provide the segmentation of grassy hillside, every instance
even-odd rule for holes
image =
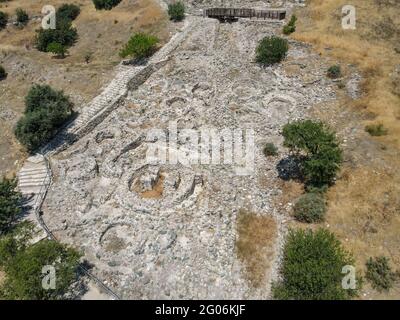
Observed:
[[[297,10],[298,18],[297,31],[291,36],[295,39],[311,43],[318,52],[333,63],[340,63],[343,67],[345,77],[350,77],[354,66],[360,71],[363,77],[362,85],[363,97],[357,100],[352,100],[344,94],[339,92],[340,100],[329,106],[322,106],[316,112],[319,117],[324,118],[341,133],[345,150],[346,162],[339,181],[329,192],[329,208],[326,226],[339,235],[344,244],[354,251],[359,268],[364,268],[366,260],[371,256],[384,255],[390,258],[395,269],[400,269],[400,176],[399,172],[400,162],[400,96],[394,92],[399,92],[400,80],[395,80],[391,74],[400,62],[400,2],[396,0],[355,0],[351,2],[357,9],[357,30],[342,30],[341,25],[341,7],[350,3],[346,0],[308,0],[307,7]],[[373,290],[366,284],[360,298],[400,298],[400,288],[396,287],[388,293],[379,293]],[[383,124],[388,131],[387,136],[371,137],[364,129],[367,124]]]

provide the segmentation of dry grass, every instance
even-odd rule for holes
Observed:
[[[276,223],[272,217],[266,216],[260,216],[244,210],[240,210],[237,219],[237,238],[236,245],[238,258],[242,261],[245,267],[246,277],[255,288],[261,287],[264,283],[265,277],[270,266],[270,262],[274,253],[274,245],[277,232],[277,228]]]
[[[319,111],[322,118],[332,124],[343,138],[353,138],[344,145],[346,161],[340,178],[334,187],[328,192],[329,208],[325,225],[337,234],[347,248],[351,249],[355,254],[358,270],[363,270],[367,259],[371,256],[387,255],[398,269],[400,262],[400,175],[398,171],[400,164],[400,97],[394,94],[392,81],[390,75],[400,60],[400,54],[395,52],[395,48],[400,42],[400,5],[399,1],[383,0],[355,0],[351,3],[357,8],[357,30],[351,31],[341,30],[341,6],[349,3],[345,0],[310,0],[307,8],[301,9],[296,13],[299,17],[297,32],[292,35],[295,39],[311,43],[318,52],[333,63],[339,62],[348,73],[348,64],[353,64],[361,71],[364,77],[363,87],[364,96],[355,102],[343,97],[334,105]],[[367,299],[382,298],[387,299],[400,298],[399,288],[395,288],[388,293],[380,293],[373,291],[367,283],[360,297]],[[364,130],[365,126],[372,123],[382,123],[388,130],[387,136],[371,137]]]
[[[363,86],[366,93],[365,97],[354,104],[355,108],[364,109],[377,115],[377,120],[383,123],[392,133],[385,141],[400,148],[400,132],[399,119],[400,115],[399,102],[399,97],[393,93],[393,85],[390,75],[399,63],[400,56],[395,50],[395,46],[400,43],[400,4],[392,5],[378,5],[379,1],[375,0],[355,0],[351,3],[357,8],[357,29],[353,31],[341,29],[341,7],[349,2],[345,0],[311,0],[308,8],[299,12],[298,32],[292,35],[295,39],[312,43],[321,54],[332,59],[354,64],[363,72],[365,79]],[[389,30],[393,29],[397,31],[392,34]],[[332,48],[328,51],[324,48]]]

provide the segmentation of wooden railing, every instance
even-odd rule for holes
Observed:
[[[243,8],[210,8],[203,10],[203,16],[205,17],[216,18],[220,20],[233,20],[239,18],[246,18],[269,19],[274,19],[281,20],[285,19],[286,15],[286,11],[284,10],[273,9],[267,10],[262,10]]]

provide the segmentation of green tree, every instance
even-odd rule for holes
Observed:
[[[49,44],[46,51],[55,54],[57,58],[65,58],[66,53],[68,52],[65,46],[64,46],[59,43],[54,42]]]
[[[17,8],[16,10],[17,22],[21,25],[26,25],[29,20],[29,16],[26,11],[20,8]]]
[[[16,255],[18,251],[23,250],[29,245],[29,241],[32,239],[34,227],[32,223],[27,221],[23,221],[15,225],[15,227],[5,234],[0,237],[0,266],[3,267],[7,265]]]
[[[334,179],[342,161],[342,152],[339,146],[335,133],[330,130],[326,125],[321,122],[309,120],[301,120],[287,124],[283,127],[284,145],[296,153],[304,152],[306,155],[302,168],[306,183],[317,187],[321,187],[332,183]]]
[[[50,43],[58,43],[64,47],[68,48],[74,45],[78,38],[78,35],[76,29],[72,27],[71,22],[65,19],[57,20],[56,29],[41,29],[37,30],[35,42],[36,47],[39,51],[46,52]]]
[[[256,61],[262,65],[270,65],[281,62],[285,58],[288,51],[288,40],[275,36],[269,36],[271,37],[266,37],[261,40],[256,49]]]
[[[110,10],[119,4],[122,0],[93,0],[96,10],[102,10],[102,9],[106,10]]]
[[[21,194],[16,191],[16,180],[12,180],[4,178],[0,182],[0,235],[5,233],[9,231],[15,222],[17,218],[21,212]]]
[[[78,17],[80,13],[80,9],[77,5],[71,4],[63,4],[57,9],[56,16],[56,21],[65,21],[70,22],[74,20]]]
[[[72,114],[72,104],[62,91],[57,91],[46,85],[34,85],[30,90],[25,100],[26,107],[24,115],[18,122],[15,131],[15,135],[22,144],[27,147],[28,151],[32,152],[42,145],[47,142],[56,134],[59,129]]]
[[[6,278],[1,289],[1,294],[3,298],[10,299],[49,300],[58,299],[62,299],[63,295],[67,293],[71,285],[77,278],[77,271],[81,255],[75,250],[54,241],[44,240],[26,248],[22,249],[17,249],[14,257],[8,260],[3,267],[6,274]],[[45,274],[41,273],[44,266],[52,266],[55,268],[56,282],[56,289],[45,289],[42,285],[42,281]],[[16,246],[10,245],[14,251]],[[0,248],[2,247],[0,242]]]
[[[122,49],[120,52],[120,57],[124,58],[128,56],[132,56],[136,59],[141,59],[146,58],[152,55],[156,50],[156,46],[158,42],[158,38],[154,36],[149,35],[142,33],[137,33],[132,36],[128,42]]]
[[[66,111],[70,111],[73,105],[67,96],[65,96],[63,92],[52,89],[49,85],[42,85],[35,84],[31,88],[25,98],[25,114],[36,110],[45,109],[49,109],[53,104],[57,104],[56,108],[62,109],[66,109]]]
[[[185,15],[185,8],[184,4],[180,1],[173,3],[168,5],[168,12],[170,19],[176,22],[178,21],[182,21],[184,19]]]
[[[273,285],[273,292],[275,299],[279,299],[288,300],[292,299],[299,300],[339,300],[348,299],[355,295],[358,291],[349,289],[350,290],[342,289],[342,280],[344,276],[342,273],[342,268],[347,265],[353,265],[354,261],[351,254],[343,249],[340,243],[334,235],[327,230],[321,229],[316,231],[308,230],[290,230],[285,244],[281,269],[282,281]]]

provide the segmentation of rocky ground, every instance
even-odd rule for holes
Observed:
[[[288,210],[277,209],[274,204],[275,199],[281,192],[278,185],[288,153],[282,148],[281,127],[289,121],[305,117],[309,107],[335,99],[334,83],[325,78],[326,65],[306,45],[291,41],[289,55],[282,65],[263,68],[254,63],[254,50],[258,41],[265,36],[275,34],[281,27],[280,22],[259,22],[241,21],[231,24],[220,24],[215,20],[188,16],[193,26],[187,38],[175,51],[166,65],[156,72],[139,89],[131,91],[122,104],[88,135],[63,152],[52,158],[54,180],[45,202],[44,220],[60,239],[82,249],[87,259],[95,265],[95,273],[124,298],[176,299],[183,298],[223,299],[268,298],[270,294],[270,283],[278,276],[276,272]],[[148,135],[150,129],[167,130],[172,121],[176,121],[178,127],[199,130],[204,128],[253,130],[255,135],[254,170],[248,175],[238,175],[233,165],[219,165],[147,164],[146,153],[156,141]],[[236,218],[241,208],[256,215],[274,217],[277,227],[272,256],[262,282],[256,288],[246,280],[244,262],[238,259],[236,252],[237,229]],[[266,142],[274,142],[279,148],[279,157],[265,157],[262,151]],[[194,147],[186,140],[178,142],[178,147]]]

